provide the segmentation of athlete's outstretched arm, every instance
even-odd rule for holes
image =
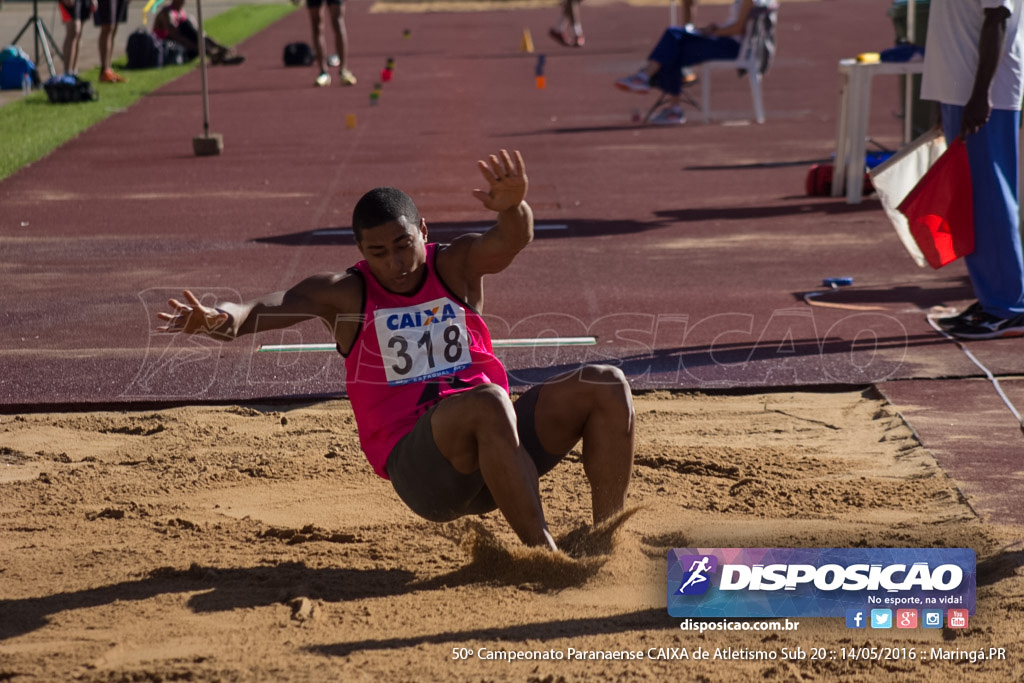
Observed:
[[[170,299],[168,303],[174,313],[159,312],[156,316],[166,322],[155,329],[160,332],[195,334],[203,334],[226,339],[232,337],[225,332],[231,316],[225,311],[217,308],[204,306],[196,296],[189,290],[184,290],[185,301]]]
[[[498,213],[496,225],[475,239],[469,250],[467,263],[476,276],[500,272],[510,264],[514,258],[533,239],[533,214],[525,199],[529,185],[521,152],[515,151],[511,156],[507,150],[501,150],[498,155],[490,155],[488,160],[478,161],[478,166],[488,185],[488,190],[474,189],[473,194],[485,207]]]
[[[323,274],[310,277],[288,290],[273,293],[238,304],[225,301],[216,307],[205,306],[191,291],[184,291],[185,302],[173,298],[168,302],[174,313],[161,312],[156,315],[166,323],[156,328],[160,332],[194,334],[204,334],[218,339],[229,340],[241,335],[287,327],[317,317],[323,319],[332,329],[353,305],[358,313],[360,290],[349,285],[346,274]]]

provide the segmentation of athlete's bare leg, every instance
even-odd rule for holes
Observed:
[[[546,451],[553,454],[566,454],[582,438],[584,471],[590,484],[594,524],[600,523],[623,510],[632,468],[634,443],[634,414],[629,386],[622,371],[610,366],[587,366],[550,380],[543,385],[538,395],[534,418],[538,439]],[[480,471],[498,507],[522,541],[528,545],[553,547],[544,517],[536,469],[531,458],[519,442],[514,407],[505,392],[495,385],[484,385],[443,400],[434,411],[431,423],[434,439],[440,451],[458,472],[466,473]]]
[[[555,548],[544,518],[540,497],[537,471],[531,458],[519,442],[516,417],[511,400],[502,388],[488,383],[442,400],[434,410],[431,421],[434,440],[442,454],[459,473],[468,474],[479,470],[495,502],[515,533],[527,545]]]
[[[98,47],[100,59],[100,68],[102,74],[102,71],[111,69],[111,64],[113,52],[113,46],[117,28],[116,24],[102,24],[100,27],[100,32],[98,40]]]
[[[328,5],[328,10],[330,17],[330,21],[334,36],[335,51],[339,58],[339,67],[343,69],[347,68],[347,33],[345,21],[344,3],[340,5]]]
[[[629,385],[621,371],[611,366],[585,366],[579,370],[568,373],[545,383],[540,391],[536,405],[535,426],[541,445],[550,453],[566,453],[582,438],[582,457],[585,473],[590,483],[594,524],[600,523],[623,509],[632,469],[634,448],[634,413]]]
[[[310,18],[311,35],[315,58],[321,73],[327,72],[327,63],[325,51],[325,41],[323,25],[323,6],[317,7],[309,7],[308,10]]]
[[[63,56],[64,70],[65,74],[77,74],[78,60],[78,55],[82,33],[82,21],[75,19],[65,23],[66,31],[63,46]]]

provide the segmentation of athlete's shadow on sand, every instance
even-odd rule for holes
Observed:
[[[437,633],[409,637],[347,642],[306,648],[311,652],[334,657],[343,657],[358,652],[399,649],[426,644],[463,644],[468,641],[490,641],[512,643],[521,643],[527,640],[539,640],[623,633],[642,630],[651,630],[660,628],[679,630],[678,621],[669,617],[664,606],[616,615],[576,619],[566,619],[524,624],[514,626],[445,631]],[[496,644],[494,648],[499,649],[502,645]],[[538,649],[545,649],[542,644]]]
[[[1017,576],[1024,565],[1024,552],[1021,548],[1021,542],[1017,542],[1016,549],[1005,548],[996,555],[978,562],[976,569],[977,573],[977,586],[983,586],[994,585],[1003,579]]]
[[[354,569],[310,569],[300,562],[279,564],[275,566],[225,569],[195,565],[187,569],[162,568],[153,571],[147,578],[84,590],[41,597],[0,601],[0,641],[16,637],[46,626],[51,616],[68,610],[83,609],[120,602],[143,601],[161,595],[181,593],[197,593],[188,600],[188,607],[198,614],[283,604],[297,597],[305,597],[331,602],[401,595],[416,590],[414,573],[399,569],[358,570]]]
[[[481,584],[514,584],[513,577],[496,576],[477,562],[429,579],[418,578],[413,572],[401,569],[380,569],[366,570],[341,568],[313,569],[299,561],[269,566],[238,568],[219,568],[193,564],[189,569],[160,568],[150,572],[149,577],[84,590],[23,599],[0,600],[0,642],[26,634],[46,626],[52,616],[69,610],[86,609],[120,602],[145,601],[161,595],[193,593],[186,605],[195,613],[214,613],[276,605],[285,606],[293,600],[303,597],[327,603],[334,603],[441,590],[454,586]],[[373,649],[365,644],[351,649]],[[582,575],[573,584],[586,580]],[[608,620],[593,620],[596,625]]]

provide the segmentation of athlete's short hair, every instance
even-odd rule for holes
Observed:
[[[421,222],[418,210],[413,201],[405,192],[393,187],[378,187],[364,194],[357,203],[353,211],[352,224],[354,236],[357,242],[361,241],[363,231],[394,221],[403,216],[417,228]]]

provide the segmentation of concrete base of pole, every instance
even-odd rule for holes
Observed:
[[[221,134],[217,133],[209,133],[209,134],[193,138],[192,143],[195,156],[215,156],[220,155],[223,150],[223,138]]]

